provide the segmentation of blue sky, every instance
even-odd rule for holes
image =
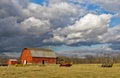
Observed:
[[[101,0],[50,0],[3,0],[5,1],[0,1],[0,7],[1,5],[0,12],[0,34],[1,32],[0,39],[0,47],[1,47],[0,51],[1,53],[6,52],[19,52],[25,47],[35,47],[49,48],[55,51],[55,52],[73,54],[77,52],[79,56],[80,52],[105,52],[103,51],[112,52],[116,52],[120,51],[120,34],[120,5],[119,0],[105,0],[107,1]]]
[[[44,1],[45,3],[49,3],[49,0],[30,0],[30,1],[35,3],[38,4],[43,5]]]
[[[110,26],[115,26],[120,24],[120,17],[114,17],[111,19]]]

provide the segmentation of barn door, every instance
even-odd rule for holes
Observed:
[[[45,64],[45,60],[42,60],[42,64],[44,65]]]
[[[27,64],[27,59],[26,61],[25,59],[23,64]]]

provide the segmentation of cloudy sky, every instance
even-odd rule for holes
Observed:
[[[25,47],[35,47],[50,48],[54,50],[56,52],[62,53],[81,54],[81,52],[105,52],[103,51],[112,52],[119,52],[120,50],[120,4],[119,0],[0,0],[0,52],[15,52],[20,51]]]

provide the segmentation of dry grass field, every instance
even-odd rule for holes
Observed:
[[[2,67],[1,65],[0,70],[0,78],[120,78],[120,64],[113,64],[115,65],[111,68],[102,68],[100,65],[96,64],[77,64],[79,65],[74,65],[71,67],[59,67],[58,65],[54,65],[38,66],[28,66],[18,67],[14,66]]]

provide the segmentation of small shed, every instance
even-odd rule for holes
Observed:
[[[51,50],[47,49],[33,48],[24,48],[21,54],[20,58],[21,64],[34,64],[32,63],[38,64],[42,63],[43,64],[47,63],[48,64],[56,64],[56,57],[55,53]]]
[[[8,65],[14,65],[18,63],[18,60],[16,59],[9,59],[8,61]]]

